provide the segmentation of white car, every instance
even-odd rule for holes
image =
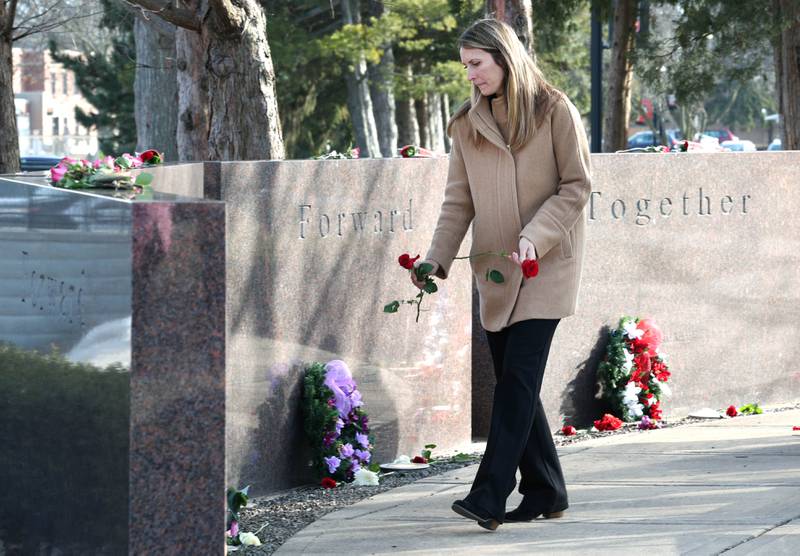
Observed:
[[[720,146],[727,150],[735,152],[756,152],[757,148],[753,142],[748,140],[728,140],[720,143]]]

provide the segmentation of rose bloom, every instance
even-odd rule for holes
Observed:
[[[321,486],[326,489],[330,489],[334,488],[338,485],[337,484],[335,480],[329,477],[324,477],[321,481]]]
[[[566,426],[563,426],[561,431],[564,436],[571,436],[576,434],[576,430],[574,426],[568,425],[564,425]]]
[[[411,460],[412,462],[413,463],[417,463],[422,464],[429,463],[427,459],[421,456],[416,456]]]
[[[537,260],[533,259],[527,259],[521,263],[522,272],[525,278],[531,278],[537,276],[539,271],[539,264]]]
[[[730,405],[726,410],[726,414],[730,417],[734,417],[738,415],[738,413],[737,409],[734,405]]]
[[[409,254],[405,253],[398,258],[398,263],[404,268],[410,270],[414,268],[414,262],[420,258],[420,254],[413,258]]]
[[[54,183],[58,182],[64,177],[68,170],[67,166],[63,161],[50,169],[51,179]]]
[[[157,164],[161,162],[162,155],[156,150],[152,149],[142,152],[139,157],[143,163]]]

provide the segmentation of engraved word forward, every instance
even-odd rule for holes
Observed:
[[[355,211],[344,209],[338,209],[334,211],[322,210],[310,204],[299,204],[299,239],[305,239],[311,237],[325,238],[330,236],[343,237],[347,235],[355,235],[393,233],[401,231],[407,232],[413,230],[413,199],[408,199],[408,209],[370,210],[372,209]]]

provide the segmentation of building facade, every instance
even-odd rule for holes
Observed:
[[[74,73],[52,59],[47,51],[13,48],[14,75],[13,80],[21,156],[45,155],[85,157],[96,154],[98,149],[97,133],[95,129],[88,129],[78,124],[75,114],[76,108],[89,112],[91,106],[80,93],[77,87]]]

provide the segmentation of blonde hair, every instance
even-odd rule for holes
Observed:
[[[559,93],[546,79],[537,65],[534,56],[528,54],[524,46],[510,26],[496,19],[481,19],[470,25],[459,37],[458,47],[480,49],[490,54],[498,65],[503,69],[505,77],[503,86],[508,108],[508,117],[509,143],[512,148],[519,148],[531,139],[535,131],[541,124],[548,109],[558,97]],[[477,86],[472,85],[471,99],[460,106],[448,122],[447,131],[451,136],[453,123],[481,100],[481,93]],[[473,141],[480,144],[481,138],[473,127],[472,134]]]

